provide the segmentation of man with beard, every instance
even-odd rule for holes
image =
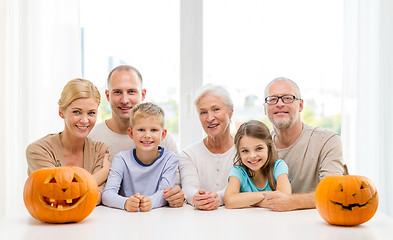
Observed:
[[[105,142],[109,147],[111,158],[111,161],[118,152],[129,150],[135,147],[134,142],[129,138],[128,133],[130,119],[131,107],[144,101],[146,94],[146,89],[143,88],[142,83],[142,77],[139,71],[134,67],[127,65],[120,65],[112,70],[109,74],[107,81],[108,88],[105,92],[106,97],[110,105],[112,112],[112,117],[96,125],[89,135],[90,138],[96,141]],[[164,190],[163,198],[165,198],[171,207],[182,207],[184,200],[184,195],[180,187],[176,186],[174,187],[170,187]],[[172,135],[169,132],[166,137],[161,141],[161,146],[177,154],[178,152],[176,143]],[[179,174],[177,173],[176,184],[180,184]]]
[[[288,165],[293,194],[289,195],[278,191],[270,192],[265,193],[265,200],[269,209],[276,211],[286,211],[298,209],[302,209],[315,208],[315,190],[320,180],[329,175],[342,175],[344,171],[342,151],[342,144],[338,133],[325,129],[317,127],[313,127],[302,122],[300,114],[303,109],[303,99],[301,99],[300,91],[296,83],[289,79],[280,77],[273,80],[265,87],[265,99],[264,108],[265,112],[273,126],[272,138],[275,146],[278,152],[279,159],[283,159]]]

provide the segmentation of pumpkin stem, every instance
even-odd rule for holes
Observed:
[[[344,167],[344,171],[343,175],[349,175],[349,173],[348,168],[346,164],[344,164],[343,167]]]

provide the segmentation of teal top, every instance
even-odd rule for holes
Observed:
[[[268,183],[268,181],[267,180],[266,185],[263,189],[257,188],[247,173],[242,167],[238,166],[233,166],[229,175],[229,177],[232,176],[238,178],[241,183],[240,192],[251,192],[268,191],[272,191]],[[284,160],[279,159],[275,162],[273,174],[273,178],[277,181],[277,178],[282,174],[287,174],[288,176],[288,167]]]

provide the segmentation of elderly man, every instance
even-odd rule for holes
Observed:
[[[142,86],[142,77],[139,71],[134,67],[126,65],[122,65],[113,69],[109,74],[107,81],[108,88],[105,92],[106,97],[110,104],[112,115],[110,119],[96,125],[89,135],[90,138],[96,141],[105,142],[109,147],[111,159],[119,152],[131,149],[135,147],[134,143],[128,136],[128,130],[130,118],[130,111],[133,106],[140,103],[145,99],[146,91]],[[182,207],[184,200],[184,195],[180,187],[173,187],[165,189],[163,196],[168,202],[171,207]],[[163,147],[172,151],[178,154],[177,145],[172,135],[167,134],[166,138],[160,143]],[[176,182],[180,182],[179,177]]]
[[[302,122],[300,114],[303,109],[303,99],[301,99],[300,91],[296,83],[289,79],[285,78],[276,78],[267,85],[265,89],[265,99],[264,108],[265,112],[272,124],[274,129],[272,136],[276,148],[278,152],[278,157],[287,163],[293,191],[292,195],[285,194],[278,191],[265,193],[265,198],[268,208],[277,211],[286,211],[298,209],[316,208],[314,199],[315,190],[320,180],[326,176],[336,174],[341,175],[344,171],[343,164],[342,147],[340,136],[335,132],[322,128],[310,126]]]

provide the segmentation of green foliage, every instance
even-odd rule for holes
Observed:
[[[323,116],[319,118],[316,117],[316,114],[313,107],[305,107],[302,113],[302,118],[303,122],[312,126],[316,126],[324,128],[329,129],[338,133],[341,134],[341,114],[332,115],[328,116]]]
[[[168,108],[172,109],[172,114],[170,118],[167,113],[167,112],[169,113],[170,112],[166,111],[166,118],[165,127],[169,132],[174,133],[179,133],[179,107],[178,103],[174,100],[170,100],[170,101],[163,103],[158,104],[160,105],[167,106],[171,106]]]
[[[105,91],[105,89],[100,89],[101,98],[101,102],[99,108],[97,119],[97,123],[105,120],[111,118],[111,110],[110,105],[106,98]]]
[[[316,126],[326,128],[341,134],[341,114],[332,115],[328,116],[317,117],[313,103],[311,103],[303,108],[302,117],[303,122],[312,126]],[[174,100],[169,100],[171,101],[156,103],[164,108],[167,116],[165,125],[167,130],[173,133],[179,133],[179,108],[178,103]],[[105,97],[104,90],[101,90],[101,103],[99,108],[99,112],[97,122],[100,122],[105,120],[111,118],[111,111],[109,103]],[[259,120],[268,126],[271,131],[273,129],[272,124],[266,116],[258,120]],[[250,106],[255,106],[255,97],[251,96],[245,101],[245,105]],[[234,122],[234,129],[232,129],[231,134],[235,134],[238,126],[240,126],[241,122]]]

